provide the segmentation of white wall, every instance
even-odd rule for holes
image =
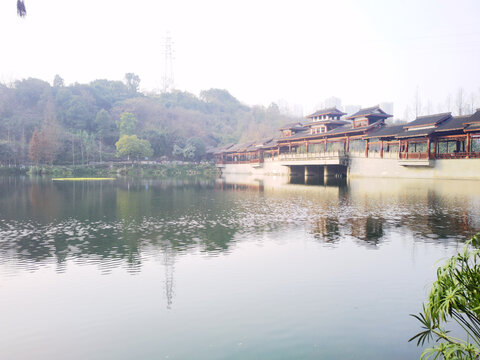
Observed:
[[[437,179],[473,179],[480,180],[480,159],[459,159],[437,160],[433,161],[434,167],[400,166],[397,159],[361,158],[351,158],[348,175],[350,177],[372,177],[395,178],[414,178]]]
[[[437,160],[433,161],[434,167],[425,167],[405,166],[399,165],[398,159],[390,159],[351,157],[348,173],[348,177],[399,178],[451,179],[469,179],[480,180],[480,159],[453,159]],[[265,161],[262,168],[255,168],[248,164],[227,164],[222,170],[222,174],[274,175],[289,175],[290,171],[288,167],[280,165],[277,161]]]

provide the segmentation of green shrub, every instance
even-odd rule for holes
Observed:
[[[423,312],[417,315],[413,315],[422,325],[422,331],[411,338],[410,341],[417,339],[417,345],[422,345],[426,342],[435,341],[435,345],[425,350],[422,354],[421,359],[462,359],[480,359],[480,353],[480,238],[478,234],[468,241],[463,251],[452,257],[441,267],[437,271],[437,279],[433,284],[427,301],[423,308]],[[464,339],[452,336],[451,331],[446,327],[453,322],[457,323],[464,332]]]

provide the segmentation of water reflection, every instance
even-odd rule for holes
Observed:
[[[315,239],[320,240],[326,243],[335,243],[339,241],[341,237],[340,229],[340,225],[337,218],[331,217],[325,216],[327,217],[321,218],[311,222],[310,232],[314,237]]]
[[[418,358],[421,350],[406,341],[419,325],[407,315],[418,310],[434,272],[434,262],[452,254],[459,243],[480,229],[480,187],[477,182],[468,182],[353,179],[344,183],[291,184],[286,177],[232,177],[211,181],[199,179],[162,181],[121,179],[114,182],[54,183],[48,180],[21,178],[0,178],[0,276],[4,329],[1,346],[3,357],[30,359],[32,350],[42,358],[53,359],[75,347],[75,342],[89,343],[88,347],[68,355],[72,358],[117,358],[128,357],[157,358],[293,358],[396,359]],[[352,336],[344,337],[344,328],[352,329]],[[394,323],[396,332],[389,331]]]
[[[245,234],[253,236],[282,229],[303,226],[313,238],[332,247],[344,238],[353,237],[359,245],[375,249],[380,245],[387,234],[398,227],[408,231],[420,241],[447,241],[451,239],[465,239],[480,229],[480,188],[477,182],[359,179],[346,182],[338,178],[315,187],[308,184],[292,184],[287,177],[231,177],[216,180],[137,180],[121,179],[114,182],[71,182],[55,183],[48,180],[21,178],[1,178],[0,183],[0,263],[8,262],[16,268],[34,269],[44,264],[54,262],[58,265],[58,271],[65,271],[64,263],[69,261],[96,263],[106,274],[113,268],[121,266],[133,273],[140,271],[145,258],[162,256],[172,275],[176,256],[193,251],[199,251],[212,256],[231,251],[232,246]],[[167,286],[168,292],[173,292],[173,282]]]

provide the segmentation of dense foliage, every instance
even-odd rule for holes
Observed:
[[[421,322],[423,331],[414,336],[410,341],[417,339],[417,345],[422,345],[426,342],[435,340],[435,345],[425,350],[422,355],[421,359],[480,359],[480,353],[480,237],[475,235],[462,252],[450,258],[448,262],[437,270],[437,279],[433,285],[427,302],[424,306],[422,314],[412,315]],[[455,322],[464,333],[464,336],[453,335],[451,329],[446,329],[451,322]]]
[[[186,92],[176,91],[160,94],[143,94],[138,91],[140,80],[136,74],[127,73],[124,81],[96,80],[88,84],[78,84],[66,85],[61,77],[56,74],[52,85],[44,81],[32,78],[16,81],[8,86],[0,84],[0,165],[25,164],[85,164],[92,161],[116,160],[115,143],[124,135],[134,135],[149,142],[153,150],[153,158],[200,159],[209,147],[234,142],[252,140],[273,136],[281,125],[294,120],[281,114],[276,105],[250,107],[243,104],[225,90],[213,89],[202,91],[199,97]]]
[[[143,140],[139,139],[136,135],[122,135],[118,141],[116,142],[117,156],[122,157],[126,157],[133,160],[139,160],[143,158],[147,158],[153,155],[153,150],[150,144],[147,140]]]

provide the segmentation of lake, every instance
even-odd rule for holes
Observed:
[[[480,182],[382,179],[362,179],[313,185],[287,183],[286,177],[171,180],[120,179],[104,182],[54,182],[48,179],[0,177],[0,359],[368,359],[418,359],[422,349],[407,341],[420,330],[419,323],[408,315],[420,311],[438,266],[447,258],[462,248],[464,241],[480,229]]]

